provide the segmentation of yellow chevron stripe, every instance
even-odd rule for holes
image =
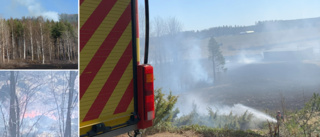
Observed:
[[[104,119],[109,116],[112,116],[121,99],[129,85],[133,77],[132,60],[131,60],[129,64],[121,78],[113,92],[103,110],[100,116],[98,117]],[[119,63],[121,63],[120,61]]]
[[[93,12],[98,6],[100,4],[101,0],[86,0],[81,4],[80,11],[80,29],[87,20]]]
[[[101,45],[108,35],[115,25],[126,8],[128,6],[129,2],[128,0],[118,0],[114,6],[106,17],[95,32],[94,33],[90,39],[81,51],[80,62],[80,74],[82,74],[82,73],[93,57]],[[125,3],[127,4],[122,4]],[[82,12],[81,15],[82,17]]]
[[[108,120],[109,122],[105,125],[116,125],[124,123],[129,119],[126,118],[123,120],[122,121],[117,118],[128,116],[129,116],[132,114],[130,113],[134,111],[133,103],[133,99],[132,99],[126,112],[121,113],[113,115],[114,112],[120,101],[122,97],[129,85],[133,76],[133,70],[131,66],[132,66],[132,60],[131,60],[128,67],[127,68],[121,78],[115,89],[104,108],[101,114],[98,119],[93,120],[89,121],[81,122],[80,125],[92,125],[107,121]],[[113,119],[117,119],[117,121],[114,121],[114,124],[110,123],[110,119],[111,121]]]
[[[90,85],[80,101],[80,107],[81,105],[80,114],[80,121],[84,121],[83,120],[87,113],[90,108],[97,97],[103,86],[106,82],[109,76],[118,62],[127,47],[130,42],[132,38],[131,33],[131,23],[129,23],[126,29],[113,49],[101,68]],[[82,57],[83,53],[81,53]]]
[[[104,120],[98,119],[88,121],[84,122],[80,122],[80,135],[85,134],[92,129],[91,125],[95,125],[103,122],[106,125],[117,125],[122,124],[129,120],[131,115],[130,113],[134,111],[134,99],[132,99],[128,108],[126,112],[124,113],[122,113],[116,114],[112,116],[112,119],[110,118]]]

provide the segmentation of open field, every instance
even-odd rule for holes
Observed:
[[[319,49],[320,45],[320,28],[301,28],[299,29],[294,29],[278,31],[256,33],[243,35],[233,35],[227,36],[217,37],[217,42],[223,43],[222,50],[225,56],[235,55],[242,51],[250,52],[253,54],[260,53],[264,51],[273,50],[280,48],[282,49],[285,48],[291,50],[295,50],[307,48],[317,46]]]
[[[221,50],[226,59],[226,67],[228,71],[222,74],[219,79],[214,85],[206,84],[197,84],[190,89],[181,89],[186,91],[179,92],[180,100],[190,100],[190,96],[198,99],[194,99],[194,101],[200,100],[208,105],[213,104],[227,105],[231,106],[238,103],[261,110],[273,110],[271,111],[281,110],[281,98],[285,98],[286,108],[292,110],[301,109],[306,101],[311,97],[313,93],[320,93],[320,27],[311,27],[309,28],[296,28],[284,30],[265,32],[260,32],[242,35],[232,35],[216,37],[217,42],[222,43]],[[212,77],[212,62],[203,60],[205,61],[198,63],[203,66],[201,71],[206,71],[209,78]],[[209,39],[205,39],[201,41],[202,47],[202,55],[204,58],[208,57],[206,46]],[[183,66],[184,70],[194,66]],[[189,73],[195,73],[194,70]],[[206,83],[206,77],[203,82]],[[190,79],[195,79],[191,77]]]
[[[238,103],[264,111],[265,110],[270,110],[272,111],[281,110],[281,97],[285,98],[286,109],[292,110],[301,109],[306,101],[311,97],[313,93],[320,93],[320,67],[314,64],[299,62],[277,62],[269,63],[240,64],[233,69],[228,70],[224,75],[218,84],[214,86],[200,87],[192,89],[189,91],[181,94],[179,99],[184,102],[192,96],[195,102],[197,97],[203,102],[211,107],[214,105],[227,105],[231,106]]]
[[[267,123],[266,118],[271,122],[275,122],[276,111],[280,110],[284,115],[289,117],[294,120],[299,120],[293,115],[303,112],[305,105],[315,93],[320,93],[320,29],[317,25],[312,27],[306,27],[268,31],[239,35],[227,35],[215,37],[216,41],[222,45],[220,48],[225,58],[225,67],[229,70],[219,73],[214,80],[213,71],[213,63],[208,48],[208,42],[210,38],[186,38],[181,40],[183,44],[176,47],[174,42],[163,42],[168,48],[162,51],[168,52],[163,60],[155,58],[151,63],[154,67],[155,79],[155,88],[161,88],[167,95],[171,89],[173,95],[179,96],[178,101],[175,106],[179,109],[178,117],[182,117],[186,119],[197,120],[190,123],[197,124],[203,124],[210,127],[217,128],[217,126],[208,125],[206,117],[208,117],[208,108],[213,110],[213,112],[227,116],[232,112],[233,115],[242,115],[247,109],[250,114],[252,112],[256,120]],[[268,134],[268,128],[259,125],[249,129],[264,130],[262,135]],[[198,114],[193,116],[194,109]],[[318,120],[318,116],[312,118]],[[299,131],[301,133],[299,125],[298,127]],[[198,115],[200,118],[196,119]]]

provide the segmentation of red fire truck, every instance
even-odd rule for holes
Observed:
[[[154,105],[153,66],[147,64],[148,56],[148,44],[146,44],[145,51],[145,57],[144,64],[139,64],[139,38],[137,0],[80,0],[80,86],[80,136],[83,137],[101,135],[113,136],[131,131],[138,133],[139,129],[143,129],[152,126],[152,121],[155,116]],[[148,23],[146,24],[146,43],[148,43]],[[148,2],[146,1],[146,11],[148,10]],[[148,21],[148,11],[145,18]]]

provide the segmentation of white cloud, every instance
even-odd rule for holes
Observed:
[[[18,4],[27,8],[28,12],[28,15],[31,16],[37,17],[40,16],[44,17],[46,19],[57,21],[59,20],[59,16],[57,12],[53,11],[48,11],[36,0],[13,0],[13,3]]]

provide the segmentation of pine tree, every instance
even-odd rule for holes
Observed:
[[[213,38],[210,38],[208,46],[209,50],[209,57],[212,61],[213,65],[213,76],[216,83],[217,79],[217,73],[219,73],[228,70],[224,67],[225,63],[225,59],[224,56],[223,56],[221,51],[220,48],[222,45],[223,44],[219,44],[215,39],[215,38],[211,37]]]

